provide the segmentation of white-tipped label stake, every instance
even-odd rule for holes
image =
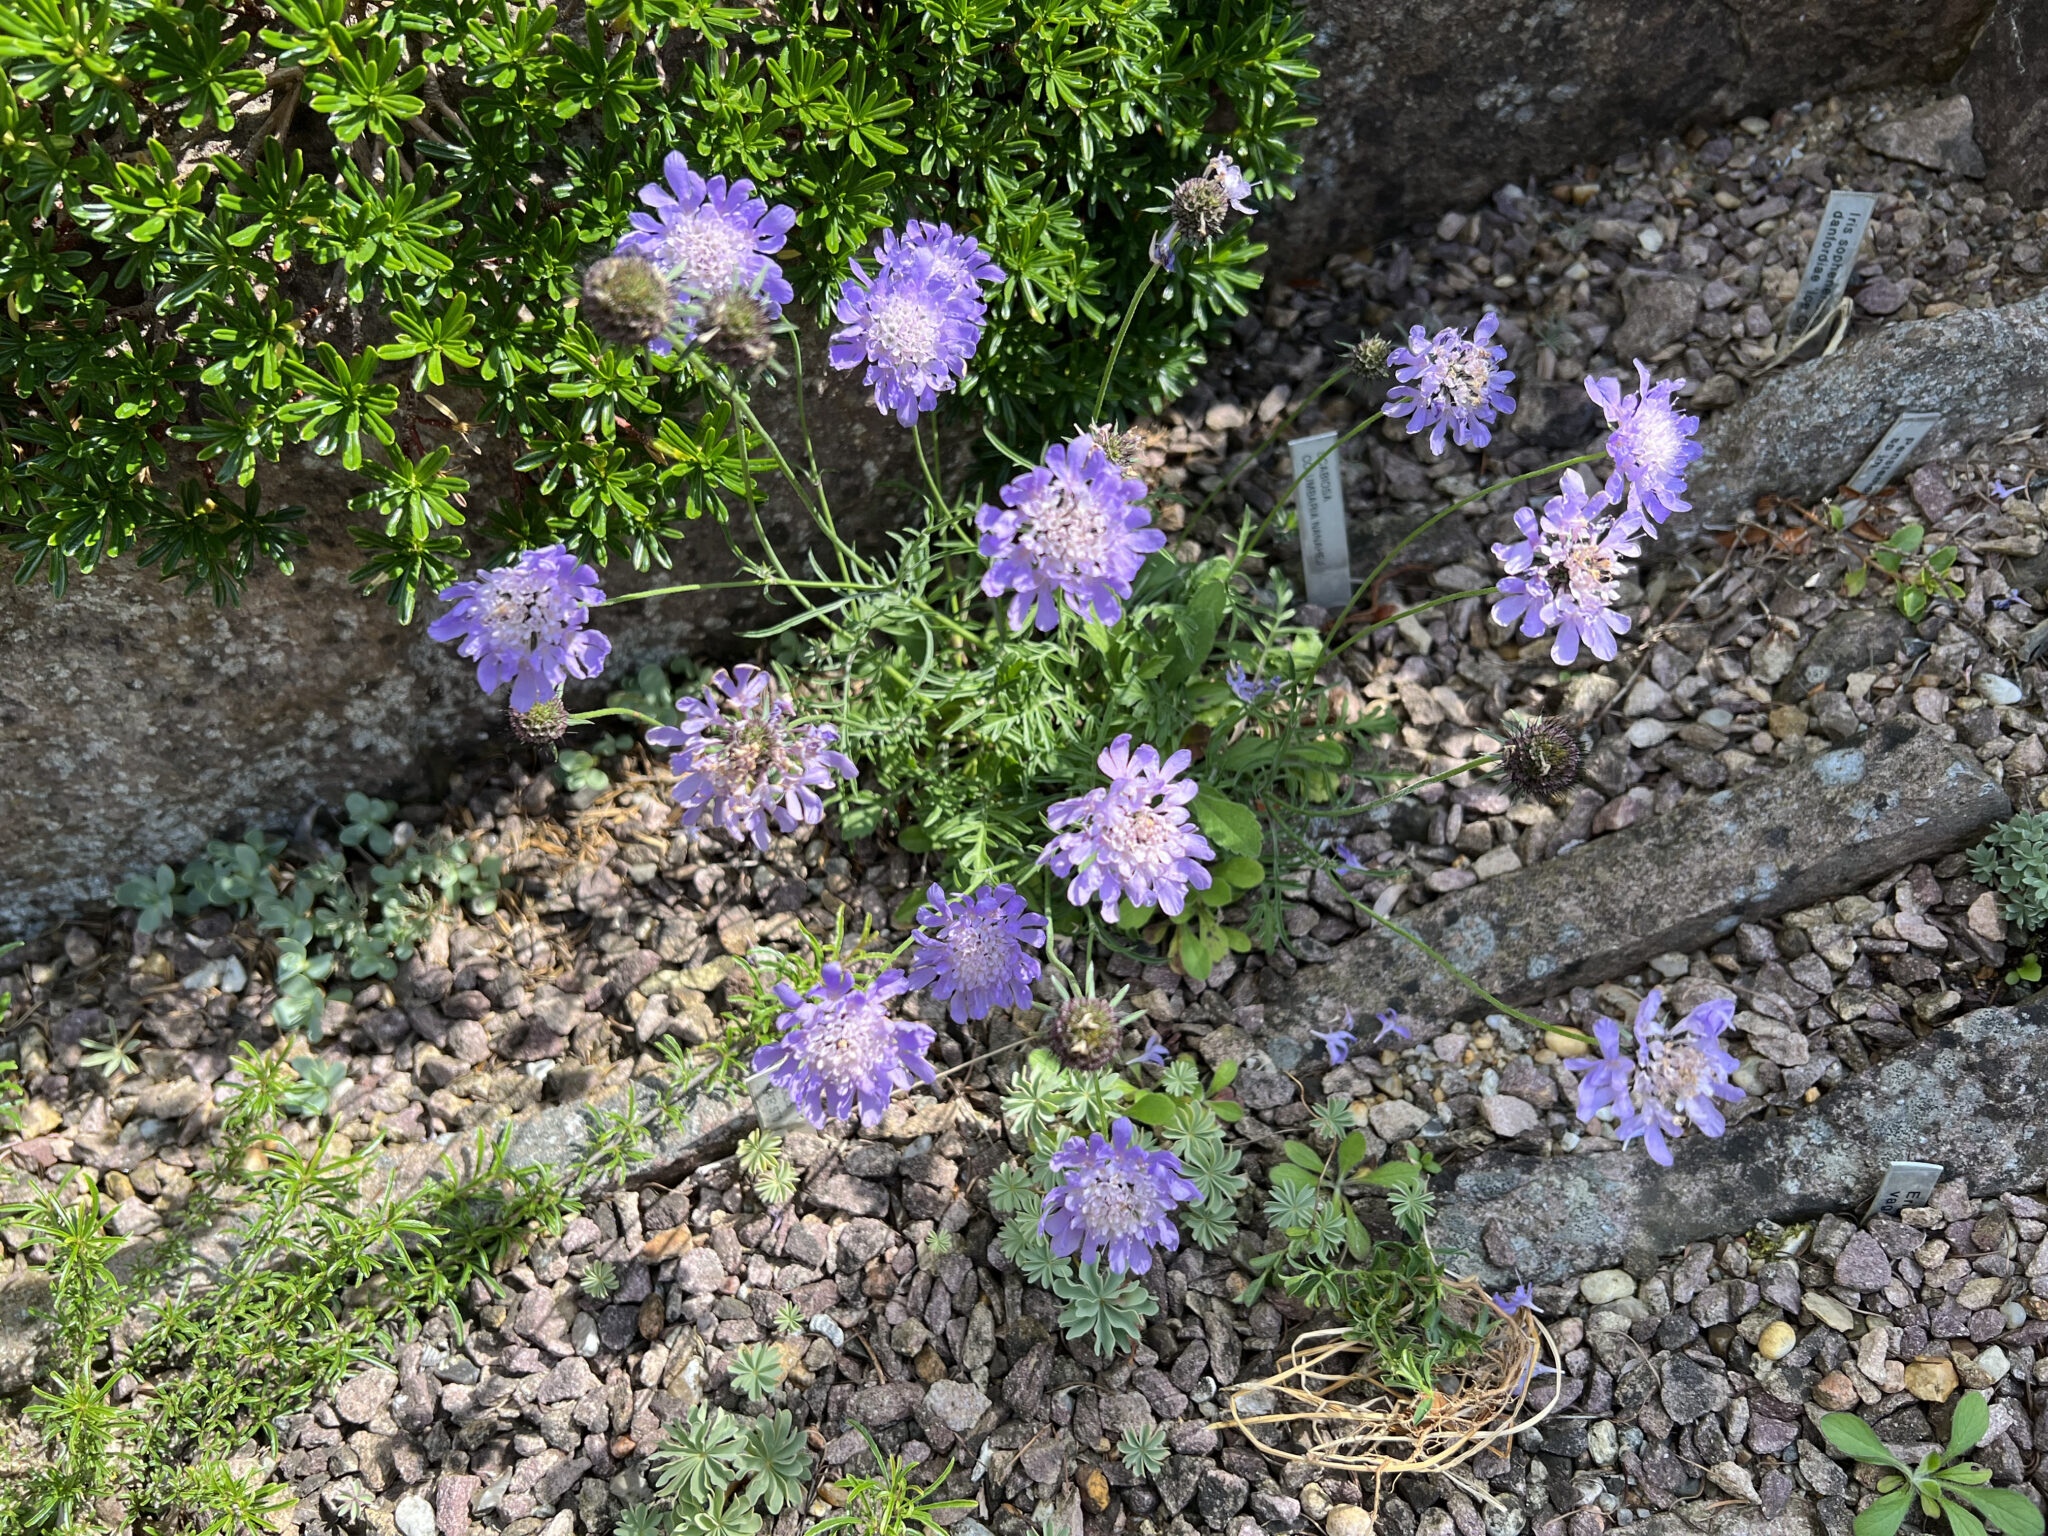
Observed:
[[[1338,434],[1334,430],[1290,441],[1292,478],[1297,479],[1297,508],[1306,601],[1336,613],[1350,602],[1353,587],[1347,537],[1342,479],[1336,445]]]
[[[1901,1210],[1928,1205],[1943,1170],[1943,1165],[1909,1161],[1895,1161],[1890,1166],[1879,1190],[1866,1211],[1866,1220],[1876,1214],[1896,1219]]]
[[[1848,489],[1867,497],[1891,482],[1907,460],[1941,419],[1939,412],[1907,412],[1902,414],[1866,458],[1848,482]]]
[[[1844,294],[1855,256],[1873,214],[1876,198],[1874,193],[1837,190],[1831,192],[1821,216],[1800,286],[1779,330],[1787,338],[1801,336],[1824,311],[1832,307]]]

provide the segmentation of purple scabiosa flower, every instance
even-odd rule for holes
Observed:
[[[1165,534],[1151,525],[1144,480],[1123,475],[1087,435],[1078,435],[1070,442],[1049,447],[1044,463],[1004,485],[999,492],[1004,507],[983,504],[977,516],[981,554],[991,560],[981,588],[990,597],[1013,592],[1007,616],[1014,631],[1033,621],[1041,632],[1052,632],[1059,623],[1058,602],[1062,596],[1074,614],[1109,624],[1118,623],[1145,555],[1165,547]]]
[[[934,274],[978,303],[984,302],[983,288],[1003,282],[1008,274],[991,259],[974,236],[956,232],[947,224],[910,220],[900,236],[893,230],[885,230],[874,253],[874,261],[883,269],[912,266],[920,255],[929,261]]]
[[[1686,467],[1701,456],[1702,447],[1690,437],[1699,427],[1698,417],[1680,414],[1672,400],[1685,381],[1674,380],[1653,384],[1649,368],[1638,358],[1639,393],[1623,395],[1618,379],[1589,377],[1584,383],[1589,396],[1603,411],[1611,430],[1606,448],[1627,486],[1629,510],[1641,519],[1646,530],[1691,506],[1683,497]]]
[[[1064,1257],[1079,1252],[1081,1264],[1095,1264],[1099,1254],[1110,1272],[1144,1274],[1151,1268],[1153,1247],[1176,1251],[1179,1234],[1169,1215],[1176,1204],[1200,1200],[1200,1190],[1183,1175],[1180,1159],[1167,1150],[1150,1151],[1134,1144],[1132,1121],[1118,1116],[1107,1141],[1100,1133],[1070,1139],[1049,1161],[1052,1172],[1065,1174],[1064,1181],[1045,1195],[1038,1231],[1048,1238],[1054,1255]]]
[[[682,153],[670,152],[663,161],[664,185],[653,182],[640,188],[640,200],[655,211],[631,215],[632,229],[618,242],[613,255],[642,257],[666,274],[683,300],[676,327],[685,340],[695,332],[690,303],[735,291],[755,296],[768,320],[778,319],[783,305],[793,301],[795,293],[771,253],[781,250],[797,216],[792,208],[755,197],[752,181],[742,178],[728,184],[723,175],[704,178],[691,169]],[[663,354],[672,349],[666,336],[649,340],[650,349]]]
[[[1409,1029],[1400,1023],[1398,1013],[1392,1009],[1386,1009],[1375,1015],[1375,1022],[1381,1026],[1374,1038],[1373,1044],[1378,1045],[1391,1034],[1405,1041],[1412,1041],[1412,1035]]]
[[[1232,694],[1243,704],[1250,705],[1266,694],[1277,691],[1284,686],[1283,680],[1276,678],[1255,679],[1251,677],[1241,663],[1233,661],[1226,667],[1226,682]]]
[[[1331,851],[1338,866],[1343,871],[1353,873],[1363,873],[1368,867],[1366,862],[1349,844],[1340,841],[1333,844]]]
[[[853,762],[831,747],[838,734],[827,725],[794,725],[795,705],[778,691],[769,673],[749,664],[721,672],[714,674],[701,697],[689,695],[677,701],[683,724],[649,730],[646,738],[651,745],[677,747],[669,766],[677,781],[671,796],[685,809],[683,824],[694,828],[708,812],[715,825],[736,838],[752,837],[759,848],[767,849],[769,821],[786,833],[824,818],[819,791],[831,788],[835,772],[850,780],[858,776]]]
[[[1206,169],[1207,177],[1215,182],[1224,200],[1233,211],[1249,216],[1256,213],[1256,209],[1249,204],[1248,199],[1253,190],[1252,184],[1236,165],[1232,156],[1226,153],[1221,153],[1211,159]]]
[[[1502,1312],[1510,1316],[1525,1310],[1534,1313],[1540,1313],[1540,1309],[1534,1304],[1532,1287],[1523,1282],[1507,1294],[1493,1293],[1492,1299]]]
[[[1460,447],[1479,448],[1490,442],[1489,426],[1502,413],[1512,413],[1516,404],[1505,388],[1516,376],[1504,368],[1506,347],[1489,345],[1498,325],[1498,316],[1490,312],[1481,319],[1469,340],[1460,329],[1446,328],[1430,339],[1419,325],[1412,328],[1407,346],[1395,348],[1388,356],[1398,382],[1388,391],[1385,415],[1408,418],[1408,434],[1430,431],[1431,452],[1442,454],[1447,433]]]
[[[1492,610],[1493,621],[1507,627],[1518,623],[1524,637],[1535,638],[1556,626],[1551,659],[1561,667],[1573,663],[1582,644],[1602,661],[1616,658],[1615,636],[1629,631],[1629,617],[1613,610],[1621,562],[1640,553],[1631,536],[1638,524],[1634,516],[1608,517],[1622,484],[1617,474],[1598,491],[1589,493],[1576,469],[1562,475],[1559,495],[1547,502],[1540,517],[1529,507],[1520,508],[1515,520],[1524,538],[1517,544],[1496,543],[1493,552],[1508,573],[1497,585],[1502,596]]]
[[[521,715],[558,696],[567,677],[597,677],[609,655],[610,641],[602,633],[586,628],[589,607],[606,601],[594,568],[579,561],[560,544],[521,552],[511,565],[479,572],[473,579],[451,584],[436,595],[453,604],[449,612],[429,625],[428,636],[437,641],[459,640],[458,655],[477,660],[477,683],[487,694],[511,681],[510,709]]]
[[[876,257],[876,270],[871,278],[858,261],[850,263],[852,276],[843,282],[834,312],[845,328],[831,335],[828,357],[832,366],[845,371],[865,365],[864,386],[872,386],[877,410],[894,414],[901,425],[912,426],[920,412],[936,409],[938,392],[953,390],[980,341],[985,310],[974,281],[951,276],[954,264],[930,250],[899,246],[893,258]]]
[[[1726,1125],[1716,1101],[1738,1102],[1746,1095],[1728,1080],[1740,1063],[1719,1044],[1719,1038],[1733,1020],[1733,999],[1714,999],[1700,1005],[1669,1029],[1656,1019],[1663,1002],[1662,989],[1653,989],[1640,1007],[1633,1026],[1636,1043],[1636,1071],[1632,1085],[1633,1111],[1623,1115],[1617,1128],[1624,1143],[1640,1135],[1651,1158],[1665,1167],[1673,1162],[1667,1139],[1681,1136],[1688,1121],[1709,1138],[1718,1138]]]
[[[1024,948],[1044,945],[1046,918],[1031,911],[1012,885],[983,886],[972,893],[949,899],[941,885],[933,884],[927,892],[931,905],[920,908],[913,936],[917,949],[908,979],[913,988],[928,988],[935,1000],[951,1000],[949,1014],[955,1024],[985,1018],[995,1007],[1027,1008],[1032,1005],[1031,985],[1041,973],[1041,962]]]
[[[1099,897],[1104,921],[1116,922],[1121,899],[1140,907],[1156,905],[1169,914],[1182,912],[1189,889],[1208,889],[1213,881],[1201,862],[1215,858],[1213,847],[1190,823],[1187,806],[1199,790],[1193,782],[1174,780],[1192,761],[1190,752],[1180,749],[1162,762],[1156,748],[1147,744],[1132,752],[1129,733],[1118,736],[1098,758],[1098,766],[1111,782],[1082,796],[1053,804],[1047,812],[1048,823],[1058,834],[1041,853],[1037,862],[1070,879],[1066,899],[1079,908]]]
[[[1576,1107],[1577,1116],[1582,1122],[1591,1123],[1603,1109],[1613,1108],[1618,1114],[1631,1111],[1630,1084],[1635,1065],[1632,1058],[1620,1052],[1620,1023],[1603,1017],[1596,1020],[1593,1033],[1602,1055],[1598,1059],[1566,1058],[1565,1066],[1584,1075],[1580,1081]]]
[[[1167,1063],[1167,1052],[1158,1034],[1153,1034],[1148,1037],[1144,1048],[1139,1055],[1129,1060],[1125,1065],[1163,1068]]]
[[[819,985],[803,996],[786,983],[777,986],[776,995],[790,1010],[780,1016],[781,1038],[755,1052],[751,1065],[784,1091],[815,1127],[821,1128],[830,1120],[849,1120],[856,1111],[867,1125],[880,1122],[894,1089],[909,1087],[913,1079],[933,1084],[936,1075],[925,1054],[936,1036],[930,1026],[892,1016],[887,1003],[911,989],[902,971],[890,969],[863,988],[838,964],[825,964]]]

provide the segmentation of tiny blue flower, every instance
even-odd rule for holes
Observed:
[[[1376,1022],[1381,1026],[1373,1042],[1376,1046],[1391,1034],[1405,1041],[1412,1040],[1412,1035],[1408,1028],[1399,1023],[1398,1013],[1392,1009],[1387,1009],[1378,1013],[1375,1017]]]
[[[1312,1037],[1324,1041],[1331,1065],[1341,1065],[1347,1061],[1350,1050],[1356,1039],[1354,1012],[1347,1007],[1342,1027],[1329,1032],[1310,1031]]]

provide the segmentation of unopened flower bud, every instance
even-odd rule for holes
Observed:
[[[774,355],[776,345],[769,319],[759,299],[754,294],[733,288],[714,295],[704,303],[697,330],[697,342],[712,359],[740,372],[764,366]]]
[[[639,256],[607,256],[592,264],[585,274],[579,311],[584,322],[599,338],[619,346],[644,346],[669,331],[675,311],[675,297],[669,282],[653,263]]]
[[[1229,221],[1231,210],[1226,188],[1214,177],[1206,175],[1185,180],[1173,192],[1170,202],[1170,212],[1174,227],[1182,239],[1198,243],[1209,243],[1222,233]]]
[[[1368,335],[1362,337],[1347,350],[1346,361],[1352,373],[1359,377],[1369,379],[1389,376],[1389,357],[1393,344],[1384,337]]]

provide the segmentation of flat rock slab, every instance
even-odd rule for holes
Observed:
[[[2048,1006],[2032,1005],[1974,1011],[1838,1088],[1798,1114],[1746,1122],[1716,1141],[1690,1133],[1674,1147],[1674,1166],[1661,1169],[1637,1145],[1617,1152],[1545,1158],[1489,1153],[1455,1173],[1439,1203],[1437,1247],[1459,1249],[1491,1285],[1518,1279],[1540,1284],[1618,1264],[1634,1254],[1664,1254],[1703,1238],[1746,1230],[1762,1220],[1794,1220],[1867,1204],[1895,1159],[1943,1164],[1946,1178],[1964,1178],[1974,1196],[2037,1187],[2048,1178],[2048,1122],[2039,1111],[2039,1085],[2048,1079]],[[1511,1249],[1511,1266],[1492,1262]]]
[[[1756,778],[1529,868],[1440,898],[1405,923],[1413,933],[1504,1000],[1520,1005],[1625,973],[1661,953],[1692,950],[1732,932],[1738,923],[1793,910],[1869,884],[1889,871],[1951,851],[1985,826],[2010,814],[2010,801],[1973,758],[1918,720],[1892,720],[1839,749]],[[1329,1029],[1348,1006],[1362,1020],[1390,1005],[1430,1030],[1446,1019],[1484,1011],[1472,994],[1411,945],[1377,930],[1338,947],[1334,963],[1302,969],[1294,996],[1274,1011],[1276,1026],[1299,1043],[1310,1029]]]
[[[1849,341],[1835,356],[1789,365],[1767,376],[1738,407],[1715,414],[1700,436],[1704,453],[1687,482],[1694,509],[1673,520],[1680,532],[1730,526],[1766,492],[1802,499],[1832,494],[1850,477],[1904,411],[1937,412],[1941,420],[1905,467],[1936,454],[1945,442],[1964,444],[2002,436],[2048,415],[2048,373],[2038,361],[2048,347],[2048,293],[2014,304],[1892,325]]]

